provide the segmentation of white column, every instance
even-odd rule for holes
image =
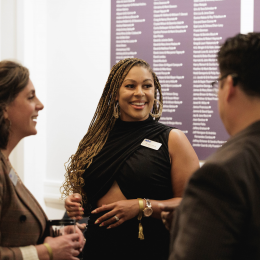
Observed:
[[[242,34],[246,34],[250,32],[253,32],[254,28],[254,0],[241,0],[241,26],[240,31]],[[255,0],[258,1],[260,0]]]
[[[46,12],[46,1],[44,0],[39,1],[31,0],[17,0],[17,59],[30,70],[30,77],[35,87],[37,96],[41,100],[43,104],[46,103],[46,84],[47,48],[47,35],[46,31],[47,27]],[[37,135],[24,138],[24,143],[21,148],[16,151],[16,158],[23,155],[23,179],[26,186],[34,195],[43,208],[45,208],[44,198],[44,181],[46,173],[46,110],[45,110],[39,112],[37,127]]]

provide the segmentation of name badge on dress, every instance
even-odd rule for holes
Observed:
[[[140,144],[143,146],[151,149],[158,150],[161,146],[162,144],[148,139],[144,139],[142,143]]]
[[[9,173],[9,177],[13,183],[15,187],[17,184],[18,178],[13,169],[11,169]]]

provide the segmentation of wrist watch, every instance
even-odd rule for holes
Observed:
[[[148,217],[152,215],[153,211],[151,203],[149,199],[145,199],[146,203],[146,207],[144,208],[143,213],[145,217]]]

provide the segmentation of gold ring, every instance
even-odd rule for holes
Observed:
[[[67,215],[68,214],[71,212],[67,211]]]

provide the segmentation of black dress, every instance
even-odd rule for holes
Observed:
[[[106,193],[114,181],[116,180],[122,192],[127,199],[146,198],[157,200],[166,200],[174,197],[171,182],[171,167],[168,149],[168,136],[172,128],[163,125],[150,119],[139,122],[124,122],[118,119],[105,145],[98,156],[94,158],[93,162],[84,174],[85,184],[85,189],[89,200],[87,207],[92,211],[96,206],[96,201]],[[147,218],[143,217],[142,222],[145,240],[138,239],[138,231],[139,223],[136,217],[127,221],[118,227],[110,229],[94,224],[95,220],[106,212],[98,214],[90,214],[86,236],[86,243],[83,254],[85,259],[161,259],[159,260],[168,259],[169,245],[169,233],[165,228],[161,220],[150,217]],[[162,144],[159,150],[154,150],[140,145],[144,138],[158,142]],[[91,196],[88,188],[93,189],[93,184],[99,191],[99,196]],[[102,185],[98,186],[100,182],[99,180],[103,180]],[[104,186],[104,179],[109,184]],[[99,167],[101,163],[104,163],[103,167]],[[112,165],[109,165],[109,160]],[[104,168],[103,173],[101,168]]]

